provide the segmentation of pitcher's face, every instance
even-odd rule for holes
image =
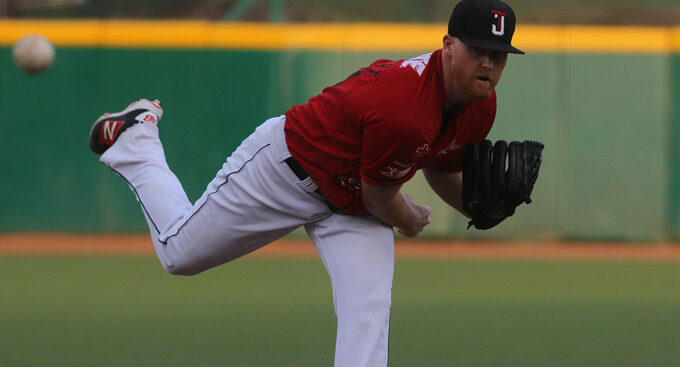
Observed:
[[[485,100],[490,98],[495,88],[501,77],[507,61],[507,52],[494,51],[467,45],[458,38],[452,37],[453,41],[447,46],[451,55],[450,62],[451,77],[461,90],[466,94],[469,99],[478,100]]]

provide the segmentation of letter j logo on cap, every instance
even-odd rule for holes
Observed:
[[[506,13],[494,10],[491,10],[491,13],[495,15],[494,16],[496,23],[492,25],[492,33],[497,36],[500,37],[504,35],[505,27],[505,19]]]

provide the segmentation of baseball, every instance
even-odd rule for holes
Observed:
[[[26,72],[31,74],[40,72],[49,67],[53,62],[55,55],[55,51],[51,41],[40,35],[26,35],[15,43],[12,54],[15,62],[20,68]]]

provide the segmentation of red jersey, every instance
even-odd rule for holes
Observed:
[[[293,106],[286,114],[285,134],[289,151],[315,182],[331,204],[350,214],[358,214],[365,210],[361,201],[360,180],[375,185],[387,185],[400,184],[412,178],[418,168],[435,167],[450,172],[462,170],[462,148],[471,143],[478,143],[485,139],[493,124],[496,110],[496,94],[484,101],[470,101],[448,110],[444,109],[445,97],[440,50],[408,60],[379,60],[353,74],[347,79],[333,86],[325,88],[321,94],[310,99],[306,104]]]

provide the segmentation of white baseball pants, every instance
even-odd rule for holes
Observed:
[[[387,365],[389,316],[394,265],[394,241],[392,229],[370,215],[352,216],[332,213],[324,198],[314,192],[317,187],[309,177],[301,182],[283,161],[290,156],[284,138],[285,115],[268,120],[243,142],[221,168],[200,199],[192,206],[177,178],[168,167],[158,133],[157,124],[141,123],[128,128],[101,157],[101,161],[125,179],[137,197],[148,223],[157,256],[166,270],[173,274],[192,275],[225,263],[258,249],[285,235],[300,226],[304,226],[325,265],[331,281],[335,311],[338,321],[334,367],[381,367]]]

